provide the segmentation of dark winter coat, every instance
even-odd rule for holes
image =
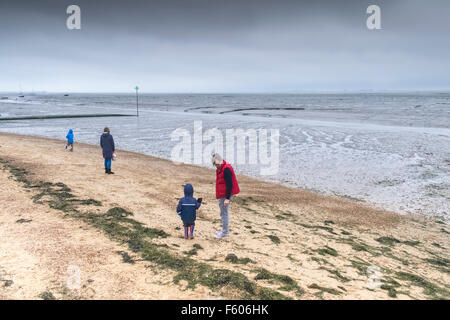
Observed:
[[[185,223],[191,223],[195,222],[196,218],[196,210],[200,207],[201,203],[198,202],[193,196],[194,191],[192,184],[186,184],[184,188],[184,195],[186,196],[180,199],[177,208],[177,212],[180,216],[184,224]]]
[[[115,150],[115,147],[114,140],[111,134],[107,133],[103,133],[100,139],[100,145],[102,148],[103,155],[104,159],[112,159],[112,156]]]

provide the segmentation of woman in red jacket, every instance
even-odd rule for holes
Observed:
[[[215,153],[212,157],[212,162],[216,169],[216,197],[218,201],[222,223],[222,230],[216,233],[215,238],[224,238],[228,237],[229,231],[229,207],[232,200],[233,196],[239,193],[240,191],[237,179],[233,169],[231,165],[224,160],[219,154]]]

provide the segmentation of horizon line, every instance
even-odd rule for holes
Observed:
[[[139,94],[154,94],[158,95],[163,94],[175,94],[184,95],[188,94],[205,95],[218,95],[222,94],[243,95],[252,94],[259,95],[269,94],[273,95],[292,94],[354,94],[359,93],[363,94],[365,93],[369,94],[382,93],[450,93],[450,88],[445,89],[401,89],[391,90],[387,89],[373,90],[368,89],[354,90],[316,90],[294,91],[275,91],[271,92],[253,91],[231,92],[222,91],[200,92],[202,91],[194,92],[183,91],[173,92],[139,91]],[[135,90],[125,91],[55,91],[39,90],[37,91],[0,91],[0,94],[19,94],[23,95],[32,94],[131,94],[135,94]]]

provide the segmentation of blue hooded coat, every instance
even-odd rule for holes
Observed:
[[[73,131],[74,130],[70,129],[66,137],[68,141],[68,143],[73,143],[74,141],[74,136]]]
[[[200,207],[201,203],[198,202],[193,196],[194,190],[192,184],[186,184],[184,188],[184,195],[186,196],[180,199],[177,208],[177,212],[180,216],[184,224],[185,223],[194,223],[196,219],[196,210]]]
[[[111,134],[107,133],[103,133],[101,136],[100,141],[100,146],[102,147],[102,151],[104,159],[112,159],[112,156],[115,150],[115,147],[114,140]]]

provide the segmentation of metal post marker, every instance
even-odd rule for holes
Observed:
[[[135,87],[136,93],[136,102],[137,112],[137,116],[139,116],[138,100],[138,93],[139,87],[137,86]]]

